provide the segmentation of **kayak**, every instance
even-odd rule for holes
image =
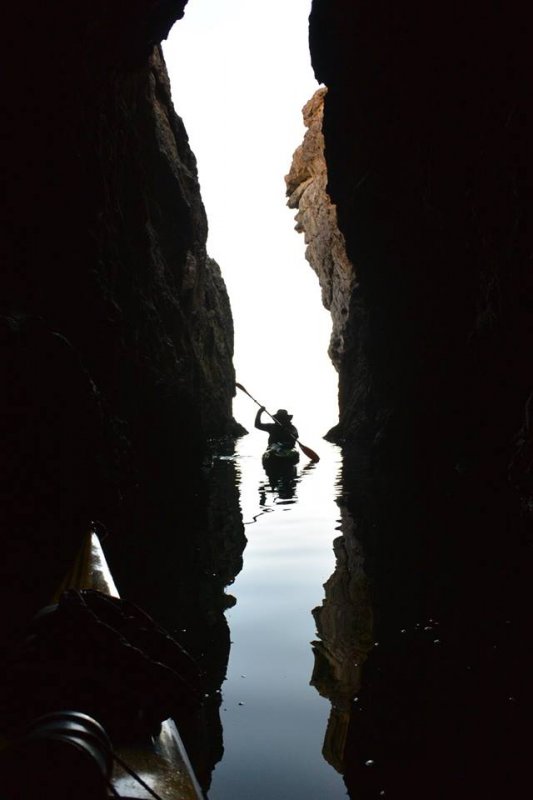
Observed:
[[[274,468],[297,464],[300,458],[298,450],[296,448],[277,443],[276,443],[269,446],[263,454],[262,459],[263,466],[266,468]]]
[[[204,796],[196,778],[174,721],[169,718],[152,728],[152,733],[141,732],[133,733],[130,727],[122,733],[114,735],[112,744],[107,732],[94,717],[68,709],[68,705],[38,717],[27,730],[26,736],[11,743],[0,741],[0,759],[4,758],[0,771],[5,768],[9,784],[28,783],[33,791],[35,777],[27,777],[27,765],[31,763],[34,775],[41,776],[43,786],[39,796],[50,798],[88,798],[119,797],[125,800],[201,800]],[[119,595],[97,535],[91,531],[85,538],[79,553],[51,603],[63,602],[62,598],[89,590],[104,603],[116,603]],[[110,670],[121,670],[121,666],[113,660],[115,652],[112,642],[110,648],[102,653]],[[83,777],[74,778],[76,789],[71,792],[65,788],[78,764],[79,770]],[[43,609],[45,627],[57,607],[53,605]],[[50,762],[57,783],[50,788],[47,782]],[[12,796],[27,798],[37,796],[23,791]],[[94,788],[92,792],[86,784],[94,779]],[[69,647],[69,640],[64,645],[60,640],[58,648]],[[131,714],[138,714],[136,703]],[[99,763],[98,769],[88,765]]]
[[[112,787],[119,797],[138,800],[153,800],[154,795],[163,800],[200,800],[204,797],[193,771],[174,720],[168,719],[161,723],[161,730],[157,736],[146,737],[146,741],[115,746],[115,759],[112,776]],[[116,587],[97,535],[91,532],[87,537],[77,560],[61,587],[60,592],[69,589],[93,589],[113,597],[120,597]],[[140,776],[147,789],[127,770],[128,766],[135,775]]]

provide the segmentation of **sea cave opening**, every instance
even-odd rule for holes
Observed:
[[[287,3],[277,0],[266,12],[240,0],[233,0],[222,7],[213,0],[197,0],[187,5],[184,18],[175,25],[163,46],[176,112],[183,118],[197,162],[201,190],[209,224],[208,251],[221,268],[231,302],[235,335],[234,363],[237,377],[267,408],[285,406],[296,412],[302,429],[322,437],[337,421],[337,375],[327,354],[331,331],[331,317],[322,306],[317,278],[304,258],[304,237],[295,233],[294,210],[287,208],[285,177],[289,171],[294,151],[301,145],[305,130],[301,110],[318,88],[310,62],[308,35],[309,0]],[[238,392],[234,404],[236,419],[249,429],[255,412],[247,398]]]

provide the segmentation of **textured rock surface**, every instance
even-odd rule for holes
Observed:
[[[89,520],[100,520],[112,535],[104,543],[121,592],[162,619],[186,643],[206,668],[206,690],[212,693],[196,725],[202,747],[190,753],[204,785],[222,748],[218,689],[228,661],[229,632],[223,612],[229,601],[223,589],[239,570],[245,541],[234,474],[226,461],[209,469],[203,463],[208,440],[236,431],[231,415],[233,330],[228,298],[218,265],[206,254],[207,223],[199,189],[196,166],[183,124],[172,108],[168,78],[158,44],[186,4],[177,0],[107,0],[84,7],[60,0],[51,6],[31,2],[11,8],[1,56],[5,113],[0,159],[5,188],[2,230],[0,405],[1,447],[0,670],[4,648],[40,607],[47,604],[66,571]],[[224,468],[224,481],[214,479],[219,465]]]
[[[33,459],[24,465],[24,480],[16,495],[7,494],[3,509],[6,527],[17,537],[46,538],[46,531],[60,527],[65,537],[75,537],[93,516],[118,529],[119,498],[126,505],[136,484],[143,490],[164,480],[176,481],[176,501],[190,497],[190,487],[182,479],[198,469],[208,439],[234,432],[230,403],[234,389],[232,319],[221,271],[206,253],[207,222],[199,190],[196,165],[182,122],[173,110],[168,79],[158,43],[182,12],[185,2],[133,2],[126,11],[120,2],[98,3],[85,10],[60,1],[51,10],[33,2],[12,10],[11,31],[2,51],[6,115],[1,156],[6,202],[2,220],[1,310],[9,321],[2,343],[8,378],[15,371],[18,385],[32,388],[31,404],[22,405],[12,419],[15,428],[5,451],[8,481],[17,481],[10,467],[20,462],[16,444],[26,438],[25,426],[33,431]],[[61,492],[34,494],[35,486],[51,485],[47,475],[53,448],[54,475],[61,475]],[[13,395],[3,401],[4,419],[17,402]],[[84,401],[83,381],[93,388],[93,404]],[[59,367],[58,342],[65,342],[64,370]],[[75,409],[79,400],[79,418],[69,412],[66,424],[62,409]],[[91,451],[91,457],[73,463],[73,454]],[[99,449],[108,433],[107,451]],[[37,408],[51,409],[39,418]]]
[[[423,2],[313,0],[310,29],[312,57],[317,79],[326,85],[324,131],[328,186],[351,262],[356,265],[358,288],[352,292],[340,369],[342,384],[338,438],[345,441],[342,487],[364,557],[373,610],[375,646],[365,663],[357,699],[346,718],[332,705],[335,764],[341,766],[349,797],[491,797],[519,794],[529,778],[529,741],[532,660],[525,634],[529,627],[531,571],[532,422],[533,284],[529,173],[532,167],[530,16],[523,3],[435,7]],[[343,650],[323,636],[338,661]]]
[[[289,207],[297,209],[296,220],[296,231],[304,233],[306,245],[306,258],[318,276],[322,292],[323,305],[331,312],[333,326],[329,354],[335,366],[339,371],[345,349],[345,332],[351,295],[356,281],[355,272],[346,254],[344,238],[338,228],[336,210],[327,193],[327,171],[324,153],[324,139],[322,130],[324,99],[327,89],[321,87],[303,108],[303,119],[307,130],[302,145],[294,152],[290,173],[285,177]]]
[[[330,196],[336,205],[350,260],[356,265],[359,288],[352,296],[347,340],[351,355],[343,362],[347,390],[341,397],[341,437],[384,433],[397,438],[416,436],[421,448],[441,446],[450,461],[492,458],[509,446],[524,420],[524,407],[531,390],[531,228],[526,225],[528,202],[525,174],[531,163],[531,123],[525,118],[531,92],[531,69],[526,33],[530,27],[524,7],[517,2],[480,14],[476,4],[442,15],[437,26],[431,8],[416,0],[399,6],[387,0],[371,6],[362,3],[314,1],[311,19],[311,48],[316,77],[327,86],[324,125]]]

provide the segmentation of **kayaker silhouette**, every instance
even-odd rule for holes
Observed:
[[[265,425],[260,420],[262,412],[266,410],[245,388],[242,384],[236,382],[235,386],[248,396],[255,403],[259,406],[259,411],[256,416],[255,425],[259,429],[267,431],[270,435],[273,428],[276,438],[272,445],[269,438],[269,447],[263,457],[263,461],[270,451],[279,449],[286,452],[277,454],[290,459],[294,464],[298,461],[299,455],[294,445],[297,444],[302,451],[313,463],[317,463],[320,459],[316,452],[299,441],[297,429],[291,423],[292,416],[284,409],[279,409],[277,413],[283,418],[279,420],[279,426]],[[291,441],[287,444],[277,438],[279,428],[284,428],[290,435]],[[270,412],[265,412],[275,421]],[[288,424],[284,426],[284,416]]]
[[[269,433],[268,445],[278,444],[288,448],[293,448],[298,438],[298,432],[295,426],[291,422],[293,415],[289,414],[286,409],[280,409],[273,415],[278,422],[266,423],[261,422],[261,414],[265,411],[265,407],[261,406],[258,411],[255,418],[255,428]]]

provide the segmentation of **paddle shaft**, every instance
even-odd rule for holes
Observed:
[[[236,382],[236,386],[239,388],[253,400],[271,419],[283,428],[285,427],[280,423],[276,417],[275,417],[261,404],[240,384]]]
[[[235,386],[249,396],[251,400],[267,413],[268,416],[277,424],[285,430],[290,430],[281,424],[275,416],[274,416],[246,390],[246,388],[239,383],[236,382]],[[302,450],[312,461],[317,462],[320,460],[318,454],[310,448],[304,445],[297,439],[295,440]]]

